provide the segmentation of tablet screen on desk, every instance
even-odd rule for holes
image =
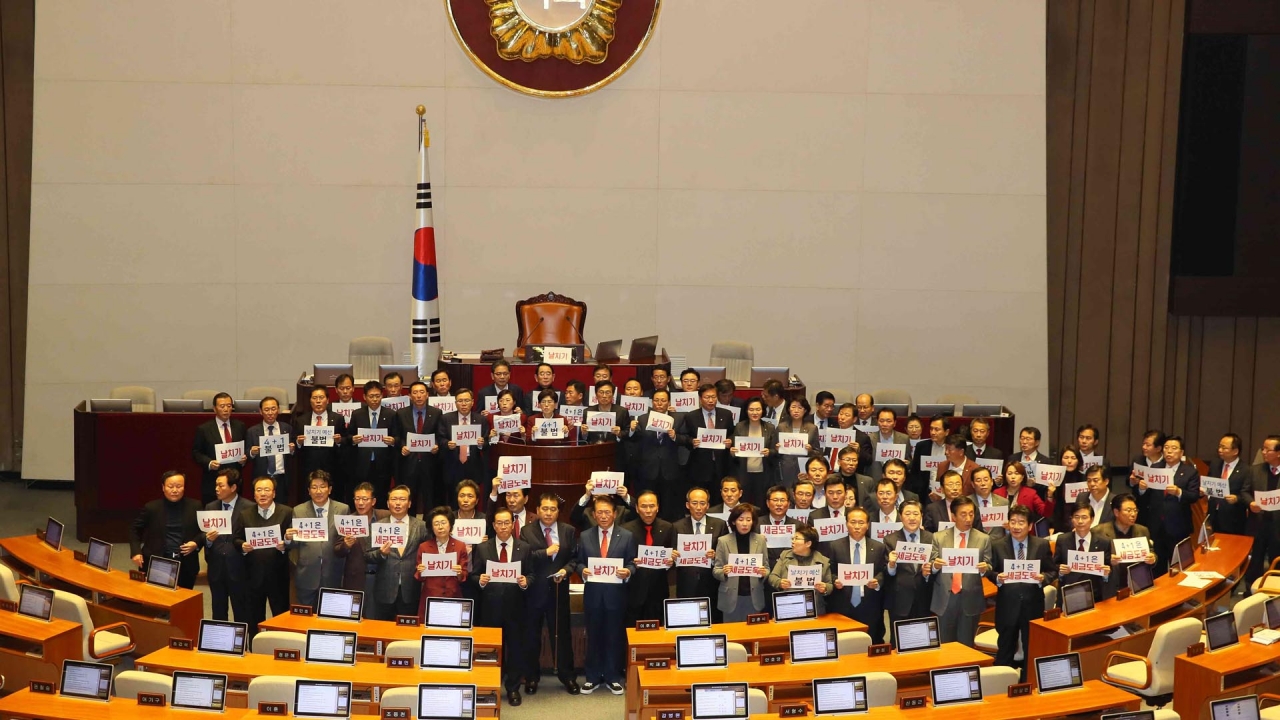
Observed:
[[[1063,610],[1065,615],[1069,616],[1092,609],[1095,605],[1092,582],[1087,580],[1067,585],[1062,589],[1063,597]]]
[[[897,639],[897,649],[898,653],[940,648],[940,638],[938,628],[938,620],[936,616],[911,620],[894,621],[894,632]]]
[[[308,630],[305,653],[305,661],[310,662],[329,663],[355,665],[356,633],[318,630]]]
[[[348,682],[297,680],[295,686],[294,717],[336,718],[348,718],[350,714],[350,703],[352,683]]]
[[[203,619],[200,623],[199,636],[197,646],[197,651],[242,656],[244,653],[248,624],[244,623]]]
[[[850,713],[867,711],[868,707],[865,676],[835,678],[813,679],[814,715]]]
[[[475,719],[476,697],[476,685],[419,684],[418,688],[419,694],[418,712],[416,717],[420,720],[471,720]]]
[[[473,657],[472,648],[472,638],[455,636],[435,636],[423,635],[421,639],[420,658],[420,667],[426,669],[468,670],[472,668]]]
[[[53,590],[25,584],[20,586],[20,595],[18,609],[20,614],[45,621],[49,621],[51,617],[54,594]]]
[[[177,560],[155,556],[151,556],[148,566],[146,581],[149,584],[174,590],[177,586],[180,564]]]
[[[1194,554],[1195,548],[1192,542],[1191,538],[1186,538],[1177,544],[1174,549],[1173,556],[1178,566],[1179,570],[1184,572],[1194,565]]]
[[[935,707],[951,704],[979,701],[983,699],[980,678],[979,667],[975,665],[963,667],[931,670],[930,674],[933,702]]]
[[[110,564],[112,548],[112,544],[100,540],[95,538],[91,538],[86,555],[86,563],[91,566],[107,572],[110,568]]]
[[[1035,663],[1038,690],[1042,693],[1082,687],[1083,681],[1080,666],[1080,657],[1078,653],[1066,654],[1036,658]]]
[[[691,688],[693,720],[716,720],[748,717],[747,696],[747,683],[710,683],[706,684],[693,684]]]
[[[357,621],[361,619],[361,609],[363,602],[364,593],[360,591],[341,590],[329,588],[320,588],[317,604],[317,615],[324,618]]]
[[[427,597],[424,621],[425,626],[447,628],[468,629],[472,628],[473,604],[472,599],[464,599]]]
[[[64,524],[51,517],[47,518],[44,540],[44,543],[54,550],[60,550],[64,528]]]
[[[676,659],[677,667],[682,669],[693,668],[722,667],[727,666],[727,635],[719,634],[717,635],[683,636],[676,638]]]
[[[668,629],[673,629],[689,627],[709,627],[711,623],[709,611],[710,599],[705,597],[684,599],[676,598],[664,599],[664,626]]]
[[[1137,595],[1147,590],[1151,589],[1154,585],[1154,578],[1151,566],[1143,562],[1139,562],[1129,564],[1125,566],[1128,574],[1130,588],[1133,595]]]
[[[227,675],[175,671],[172,680],[170,705],[175,708],[222,711],[224,707],[225,694],[227,683]]]
[[[1269,598],[1265,603],[1265,610],[1268,629],[1280,629],[1280,595],[1276,595]]]
[[[1228,699],[1213,701],[1211,705],[1211,720],[1259,720],[1258,699],[1257,695],[1250,695]]]
[[[1205,627],[1207,638],[1207,646],[1209,651],[1214,651],[1239,643],[1239,638],[1235,624],[1235,617],[1231,610],[1218,615],[1205,619]]]
[[[107,664],[67,660],[63,664],[59,694],[63,696],[106,701],[109,700],[112,677],[112,666]]]
[[[838,658],[837,632],[836,628],[823,628],[823,629],[791,631],[789,638],[789,643],[792,663],[833,660]]]
[[[779,592],[773,594],[772,598],[774,614],[774,620],[779,622],[812,618],[816,617],[816,608],[814,591],[810,589]]]

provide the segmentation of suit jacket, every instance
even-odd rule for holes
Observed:
[[[516,584],[490,582],[480,589],[480,619],[485,626],[498,627],[508,624],[519,624],[524,623],[525,591]],[[489,561],[497,562],[501,559],[496,534],[486,542],[473,546],[473,571],[477,578],[483,574],[487,574],[487,565]],[[528,562],[531,551],[529,544],[513,534],[508,541],[508,561],[521,563],[521,574],[529,576]]]
[[[649,596],[667,598],[669,594],[669,570],[638,567],[629,583],[628,598],[628,607],[634,610],[641,608]],[[652,526],[653,545],[674,549],[676,540],[672,523],[656,517]],[[638,547],[646,542],[645,526],[641,518],[637,517],[621,525],[632,534]]]
[[[339,587],[344,576],[345,558],[337,556],[334,550],[333,540],[338,537],[334,519],[334,515],[346,515],[350,513],[350,509],[346,504],[330,499],[325,514],[329,542],[294,542],[290,551],[290,560],[294,568],[295,586],[301,590],[314,590],[324,587]],[[309,500],[293,507],[293,517],[311,519],[316,517],[313,503]],[[282,532],[288,529],[283,527]]]
[[[874,459],[876,455],[876,450],[875,446],[882,442],[879,432],[868,435],[869,441],[872,445],[872,462],[867,469],[867,474],[877,481],[882,477],[883,463]],[[907,435],[894,429],[891,438],[890,444],[906,445],[906,455],[903,460],[910,466],[913,448]]]
[[[764,447],[769,449],[769,455],[762,458],[761,472],[766,476],[766,487],[779,483],[779,474],[778,470],[780,458],[776,445],[779,441],[776,428],[769,422],[761,420],[761,437],[764,443]],[[746,480],[748,473],[747,467],[749,458],[739,458],[730,454],[733,475],[742,483]],[[749,421],[745,419],[735,425],[733,429],[728,435],[730,439],[728,447],[732,447],[732,438],[739,436],[745,437],[749,435]],[[698,414],[700,420],[705,419],[700,412]],[[788,456],[794,460],[796,456]]]
[[[557,521],[556,532],[560,549],[553,558],[548,556],[545,538],[540,521],[529,522],[521,528],[520,539],[531,548],[527,566],[529,579],[526,595],[526,605],[531,608],[541,608],[552,606],[557,602],[564,608],[569,601],[569,583],[567,579],[557,584],[549,576],[571,566],[577,553],[578,537],[576,529],[571,525]]]
[[[982,524],[981,514],[983,507],[983,499],[978,496],[976,492],[969,496],[975,502],[975,527],[981,526],[983,531],[987,533],[991,538],[992,542],[996,542],[1002,538],[1007,534],[1004,526],[988,527]],[[1008,498],[997,495],[993,491],[989,497],[990,507],[994,507],[1009,506]]]
[[[858,610],[865,612],[863,606],[869,603],[872,610],[883,607],[884,591],[888,583],[887,566],[887,550],[885,544],[872,538],[868,534],[864,539],[865,556],[860,559],[863,564],[870,564],[874,566],[874,578],[878,583],[878,589],[862,588],[862,600]],[[839,564],[852,564],[850,538],[843,538],[826,544],[824,554],[830,559],[834,581],[838,578]],[[850,616],[854,609],[852,605],[852,588],[845,587],[833,592],[829,599],[829,610]]]
[[[909,470],[905,486],[921,497],[927,497],[930,491],[929,480],[929,473],[921,467],[924,458],[933,456],[934,450],[934,444],[931,439],[922,439],[912,450],[911,460],[909,464]]]
[[[929,592],[929,584],[936,575],[932,573],[928,576],[922,574],[920,565],[900,563],[895,566],[894,573],[889,576],[887,566],[887,552],[895,552],[898,544],[907,541],[905,530],[900,529],[886,536],[883,541],[886,549],[887,603],[892,616],[901,617],[910,614],[915,594]],[[917,542],[933,545],[934,535],[922,527],[918,531]]]
[[[1002,460],[1006,457],[1004,452],[990,443],[990,438],[988,438],[988,444],[984,446],[982,459],[993,460]],[[973,459],[977,458],[973,445],[966,446],[966,457]]]
[[[690,449],[690,454],[687,469],[687,479],[692,485],[706,488],[717,487],[721,478],[728,474],[729,461],[732,457],[727,450],[718,450],[694,448],[692,442],[697,439],[699,430],[706,428],[705,415],[700,408],[685,414],[676,429],[678,443]],[[731,413],[727,410],[716,408],[714,415],[715,419],[715,429],[726,429],[726,444],[731,447],[734,436],[734,426]]]
[[[846,487],[846,506],[851,507],[854,503],[863,504],[869,498],[874,507],[876,503],[876,489],[877,481],[866,475],[855,473],[853,477],[844,476],[837,467],[830,477],[837,476],[844,480]]]
[[[247,582],[250,587],[263,587],[283,585],[287,587],[289,580],[287,554],[276,548],[260,548],[248,552],[245,556]],[[269,518],[262,518],[257,505],[253,504],[240,512],[240,523],[235,532],[236,544],[245,542],[247,528],[257,528],[279,525],[282,539],[286,530],[291,527],[293,508],[276,501],[274,511]]]
[[[584,611],[588,613],[600,611],[621,615],[627,606],[628,580],[620,584],[585,582],[583,601]],[[634,560],[637,552],[634,535],[615,524],[610,527],[607,558],[621,558],[623,567],[633,574],[635,573]],[[600,540],[602,529],[598,526],[584,532],[577,547],[577,555],[574,561],[574,571],[579,572],[588,567],[588,558],[600,558]]]
[[[366,564],[372,564],[377,566],[374,592],[376,601],[385,604],[393,603],[398,599],[406,601],[413,600],[418,593],[420,584],[415,578],[418,560],[417,547],[430,536],[425,524],[420,518],[408,514],[406,518],[409,527],[403,554],[398,554],[394,547],[387,556],[382,555],[380,547],[371,546],[365,553]],[[391,522],[389,516],[384,522]]]
[[[1200,497],[1199,472],[1190,461],[1179,463],[1172,482],[1182,489],[1181,496],[1172,496],[1162,491],[1148,490],[1140,496],[1152,512],[1152,522],[1162,527],[1165,533],[1175,541],[1190,536],[1192,529],[1191,507]],[[1162,468],[1166,465],[1162,462],[1154,466]]]
[[[222,582],[233,582],[242,583],[246,580],[243,554],[235,540],[235,531],[241,520],[240,516],[243,511],[254,507],[254,503],[243,497],[237,496],[230,509],[232,526],[228,533],[220,533],[217,539],[211,544],[206,541],[200,543],[204,546],[207,568],[207,579],[210,584]],[[208,511],[222,511],[222,502],[215,499],[203,508]]]
[[[356,478],[362,481],[371,477],[391,477],[399,451],[394,445],[385,445],[381,447],[357,447],[353,440],[351,444]],[[355,410],[352,414],[347,430],[349,435],[353,437],[360,434],[363,429],[378,429],[386,430],[389,437],[395,438],[399,433],[396,411],[380,408],[378,413],[376,428],[372,425],[370,408],[366,405]]]
[[[1114,596],[1114,584],[1106,582],[1105,578],[1090,574],[1070,572],[1061,575],[1060,585],[1064,586],[1087,580],[1092,583],[1095,598],[1099,600]],[[1079,550],[1078,537],[1073,531],[1058,535],[1053,557],[1053,567],[1056,572],[1061,565],[1068,565],[1069,551]],[[1093,528],[1086,543],[1087,552],[1104,552],[1104,564],[1110,565],[1113,547],[1112,538],[1107,538]],[[1113,585],[1109,592],[1108,585]]]
[[[1094,527],[1103,523],[1109,523],[1114,521],[1114,511],[1110,505],[1115,496],[1109,489],[1104,501],[1102,512],[1095,512],[1096,520]],[[1084,493],[1077,499],[1091,497],[1088,493]]]
[[[1248,468],[1246,478],[1242,485],[1241,491],[1243,496],[1241,500],[1246,506],[1254,501],[1256,492],[1271,490],[1273,485],[1280,490],[1280,482],[1276,482],[1268,464],[1262,461]],[[1272,518],[1273,513],[1264,511],[1256,514],[1257,523],[1255,531],[1258,537],[1280,537],[1280,522],[1275,522]]]
[[[719,537],[716,546],[716,556],[713,562],[712,574],[719,583],[717,601],[717,607],[723,612],[733,612],[741,598],[738,592],[740,576],[726,576],[725,571],[729,555],[738,553],[736,532]],[[764,576],[753,575],[748,577],[752,610],[757,613],[765,609],[765,583]],[[767,539],[758,533],[754,532],[749,535],[749,548],[747,554],[758,555],[767,560]]]
[[[626,437],[630,424],[630,415],[626,409],[614,403],[610,409],[615,418],[615,425],[621,429],[621,436],[616,436],[610,432],[588,432],[585,439],[587,443],[604,442],[613,442]],[[601,412],[600,406],[596,404],[587,407],[586,412]],[[583,418],[584,424],[586,417],[585,412]]]
[[[960,472],[963,479],[963,487],[962,494],[971,496],[974,492],[972,480],[972,473],[981,467],[973,460],[966,458],[964,464],[958,468],[954,468],[956,472]],[[937,476],[940,482],[944,473],[953,469],[949,461],[939,466]]]
[[[985,602],[981,574],[963,574],[959,598],[964,616],[979,616],[985,608]],[[951,574],[938,572],[938,579],[934,584],[931,611],[938,616],[943,616],[949,603],[953,600],[951,591],[952,581]],[[967,547],[979,549],[979,562],[991,563],[991,548],[990,537],[975,528],[969,532]],[[943,548],[956,548],[956,528],[951,528],[933,535],[933,558],[941,557]]]
[[[783,455],[779,453],[777,448],[772,445],[768,445],[776,459],[780,484],[789,487],[797,481],[799,475],[804,471],[803,467],[813,453],[822,454],[817,426],[807,418],[797,426],[793,426],[794,421],[789,417],[780,422],[775,433],[805,433],[808,437],[807,441],[812,449],[809,455]]]
[[[341,466],[343,454],[341,447],[349,442],[346,422],[341,415],[329,410],[325,419],[325,424],[333,427],[335,435],[341,437],[341,441],[335,440],[334,447],[309,447],[304,444],[305,428],[314,424],[315,414],[308,408],[303,414],[297,416],[294,429],[297,448],[298,476],[302,478],[308,478],[313,470],[325,470],[332,477],[343,470]]]
[[[496,398],[500,391],[497,388],[495,384],[492,383],[478,390],[476,406],[482,412],[486,410],[487,406],[487,399],[492,397]],[[508,383],[506,389],[510,391],[514,400],[514,407],[519,408],[525,408],[525,393],[521,388],[513,383]]]
[[[262,421],[247,427],[245,441],[245,451],[248,456],[252,447],[260,447],[263,436],[268,435]],[[254,476],[271,475],[269,458],[264,458],[257,456],[252,459]],[[289,443],[295,443],[292,426],[283,420],[277,419],[277,433],[289,437]],[[278,464],[274,475],[279,476],[287,473],[287,457],[277,457]],[[242,475],[242,482],[248,478]]]
[[[949,502],[944,499],[931,501],[924,509],[922,525],[932,533],[937,533],[941,522],[950,522]],[[975,507],[975,514],[973,528],[982,532],[986,532],[982,525],[980,515]]]
[[[437,426],[437,442],[440,449],[438,453],[442,458],[443,469],[447,492],[451,492],[458,482],[466,478],[483,480],[491,477],[486,456],[487,445],[470,447],[469,456],[465,464],[460,461],[461,446],[450,450],[447,446],[450,441],[454,426],[461,425],[459,412],[455,411],[442,415]],[[482,438],[486,438],[491,424],[483,419],[479,411],[474,408],[469,416],[469,424],[480,425]]]
[[[1233,506],[1224,499],[1208,498],[1208,513],[1211,524],[1215,531],[1237,534],[1248,534],[1246,527],[1249,502],[1242,502],[1242,492],[1248,476],[1248,468],[1243,457],[1237,459],[1236,463],[1228,477],[1229,493],[1237,496],[1237,501]],[[1210,463],[1208,477],[1220,478],[1225,463],[1220,459]]]
[[[131,555],[142,554],[146,562],[152,555],[163,555],[167,530],[166,507],[167,502],[163,497],[146,503],[141,514],[136,518],[132,526],[130,536],[130,545]],[[181,545],[191,541],[197,543],[197,551],[179,557],[182,573],[193,579],[198,575],[199,559],[198,548],[204,545],[204,533],[200,531],[196,514],[201,508],[200,502],[192,498],[183,497],[178,501],[182,516]]]
[[[879,514],[880,510],[878,500],[873,494],[866,500],[862,502],[862,507],[867,511],[872,522],[878,522]],[[919,502],[919,498],[914,492],[905,489],[905,484],[904,488],[900,490],[901,502],[897,503],[895,510],[900,510],[901,504],[910,501],[915,501]]]
[[[406,457],[401,451],[408,443],[407,434],[417,432],[415,409],[411,403],[408,407],[402,408],[396,412],[395,428],[397,441],[394,447],[400,458],[396,478],[403,480],[414,478],[420,480],[434,478],[439,456],[446,449],[438,448],[436,453],[409,453]],[[439,409],[428,404],[424,407],[423,424],[423,434],[437,435],[439,425],[443,414]]]
[[[1005,583],[998,586],[995,613],[995,621],[998,626],[1016,622],[1023,609],[1034,618],[1042,617],[1044,609],[1044,586],[1052,584],[1057,575],[1057,564],[1051,562],[1049,543],[1046,539],[1030,535],[1026,539],[1025,560],[1039,560],[1044,580],[1040,584],[1020,583]],[[991,566],[986,578],[996,585],[998,575],[1004,571],[1006,561],[1017,559],[1012,536],[1006,535],[991,545]]]
[[[366,554],[371,546],[371,536],[359,537],[351,547],[347,547],[345,543],[341,537],[335,538],[333,544],[335,556],[344,559],[342,589],[363,591],[365,587],[365,578],[367,565]],[[384,522],[389,515],[389,511],[384,509],[374,509],[369,523]]]
[[[1149,529],[1143,525],[1137,524],[1131,526],[1128,533],[1123,535],[1118,532],[1113,521],[1096,526],[1093,530],[1094,534],[1106,542],[1109,552],[1114,548],[1113,544],[1114,540],[1121,537],[1128,538],[1142,537],[1147,539],[1149,551],[1154,549]],[[1127,586],[1127,572],[1123,565],[1113,567],[1113,571],[1104,583],[1104,597],[1111,597],[1115,595],[1117,588]]]
[[[682,598],[701,597],[713,598],[718,590],[717,583],[711,568],[693,567],[678,567],[674,570],[676,574],[676,597]],[[712,535],[712,548],[715,548],[719,538],[727,533],[727,525],[723,520],[709,516],[703,516],[703,533]],[[686,516],[672,523],[675,536],[682,534],[694,534],[693,522],[691,516]]]
[[[202,470],[202,488],[212,488],[216,481],[217,470],[209,470],[209,463],[215,460],[215,444],[225,443],[225,438],[217,420],[213,418],[198,426],[194,437],[192,449],[192,459]],[[229,421],[232,442],[242,441],[246,440],[246,425],[241,421],[231,417]],[[250,446],[246,442],[245,449],[246,457]],[[241,464],[231,464],[232,467],[240,468]]]
[[[680,476],[678,449],[682,449],[676,441],[663,433],[660,442],[658,438],[659,433],[646,430],[650,414],[646,412],[638,417],[635,431],[630,433],[624,431],[623,439],[629,441],[635,448],[636,467],[628,469],[634,471],[639,482],[636,487],[641,490],[655,488],[667,482],[675,482]]]

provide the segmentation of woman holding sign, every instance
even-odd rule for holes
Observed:
[[[422,582],[419,612],[419,617],[425,617],[426,603],[428,597],[462,598],[462,584],[467,578],[466,564],[467,546],[451,536],[455,516],[450,508],[443,506],[431,510],[429,524],[433,536],[421,543],[417,550],[420,560],[416,567],[415,578]],[[447,568],[441,567],[442,563],[435,562],[429,563],[434,567],[428,567],[428,560],[446,559],[451,563]]]
[[[536,410],[525,419],[525,441],[536,444],[577,444],[578,426],[568,427],[564,417],[556,412],[558,398],[555,390],[545,389],[538,393]],[[558,430],[553,424],[546,421],[558,421]]]
[[[760,456],[738,457],[737,448],[731,444],[729,451],[735,457],[736,475],[748,501],[763,502],[765,498],[765,489],[779,482],[776,448],[777,442],[777,431],[772,423],[762,421],[764,410],[763,401],[758,397],[754,397],[747,401],[745,409],[745,419],[738,423],[733,432],[731,437],[759,437],[764,441]]]
[[[1072,500],[1068,500],[1066,495],[1069,484],[1080,483],[1083,488],[1086,481],[1081,469],[1081,462],[1080,451],[1073,445],[1067,445],[1060,452],[1059,463],[1064,469],[1063,477],[1061,483],[1050,485],[1046,492],[1046,498],[1054,503],[1051,524],[1053,529],[1058,532],[1070,532],[1072,525],[1069,514],[1076,503]]]
[[[764,578],[768,576],[767,561],[767,540],[756,529],[757,509],[749,503],[740,503],[729,513],[728,524],[732,531],[717,540],[712,574],[720,584],[716,606],[723,612],[723,622],[744,622],[748,614],[765,611]]]
[[[502,442],[520,444],[525,443],[525,430],[523,424],[524,420],[522,411],[517,405],[514,394],[510,389],[501,391],[497,396],[498,411],[490,416],[490,422],[493,427],[490,433],[490,442]],[[512,416],[516,417],[514,432],[508,433],[499,431],[498,427],[501,423],[503,418],[507,418]]]
[[[1006,466],[1004,472],[1005,484],[994,491],[997,495],[1008,498],[1010,506],[1017,505],[1022,505],[1029,508],[1033,511],[1035,519],[1051,516],[1054,511],[1054,503],[1052,497],[1047,502],[1039,497],[1034,490],[1026,486],[1027,478],[1025,466],[1020,462],[1015,461]]]
[[[801,396],[790,400],[787,415],[777,424],[777,433],[803,433],[807,435],[805,447],[806,455],[779,454],[777,460],[782,484],[789,485],[797,481],[804,472],[800,465],[802,459],[819,448],[818,428],[813,422],[805,420],[810,413],[810,405],[807,399]]]
[[[829,559],[817,551],[818,539],[817,531],[808,525],[798,527],[792,539],[791,549],[783,551],[767,578],[770,585],[777,590],[790,590],[796,588],[789,576],[791,567],[808,568],[817,566],[821,568],[820,579],[814,583],[816,612],[819,616],[825,613],[825,596],[830,594],[834,588]]]

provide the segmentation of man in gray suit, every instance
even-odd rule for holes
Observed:
[[[310,500],[294,507],[294,519],[313,519],[322,518],[326,520],[327,536],[324,541],[301,541],[296,538],[297,532],[292,528],[285,529],[286,538],[293,541],[290,557],[294,578],[294,585],[297,603],[315,607],[320,587],[341,588],[344,572],[345,558],[336,556],[334,540],[337,536],[334,515],[348,515],[350,511],[346,504],[330,499],[332,489],[330,475],[321,469],[310,473],[308,491]]]
[[[1007,514],[1005,523],[993,526],[982,521],[983,510],[995,507],[1009,506],[1008,498],[993,494],[993,481],[989,469],[980,466],[972,475],[974,493],[970,496],[976,507],[976,522],[991,538],[993,542],[998,540],[1006,535],[1007,527]]]
[[[245,434],[245,445],[249,456],[254,459],[254,477],[270,476],[276,483],[278,496],[286,501],[290,498],[288,478],[286,472],[285,456],[261,457],[262,437],[281,435],[292,438],[292,428],[288,423],[278,420],[280,405],[276,398],[269,396],[262,399],[259,404],[262,422],[247,427]],[[288,446],[291,454],[295,451],[296,445],[291,441]]]
[[[398,615],[417,615],[421,583],[414,576],[418,562],[417,548],[426,539],[428,532],[426,526],[420,518],[409,516],[410,490],[407,486],[397,485],[389,494],[387,503],[390,515],[385,522],[407,525],[405,548],[393,548],[389,542],[379,547],[371,547],[366,553],[366,562],[377,567],[375,583],[375,598],[378,619],[392,620]]]
[[[933,545],[933,571],[939,574],[934,582],[931,611],[939,617],[941,642],[959,642],[970,647],[974,647],[978,618],[985,608],[982,577],[988,570],[991,558],[991,545],[989,536],[973,528],[976,509],[972,499],[965,495],[951,501],[951,514],[956,526],[934,534]],[[948,573],[944,571],[943,549],[965,548],[978,550],[978,562],[975,574]]]

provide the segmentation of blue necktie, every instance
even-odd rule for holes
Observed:
[[[222,502],[222,507],[223,511],[229,511],[230,509],[230,503]]]
[[[375,411],[371,413],[371,429],[377,429],[377,412]],[[375,462],[376,456],[375,452],[372,448],[370,456],[371,462]]]
[[[856,608],[859,606],[862,598],[862,586],[856,586],[852,588],[852,606]],[[860,543],[854,543],[853,564],[856,565],[861,563]]]

